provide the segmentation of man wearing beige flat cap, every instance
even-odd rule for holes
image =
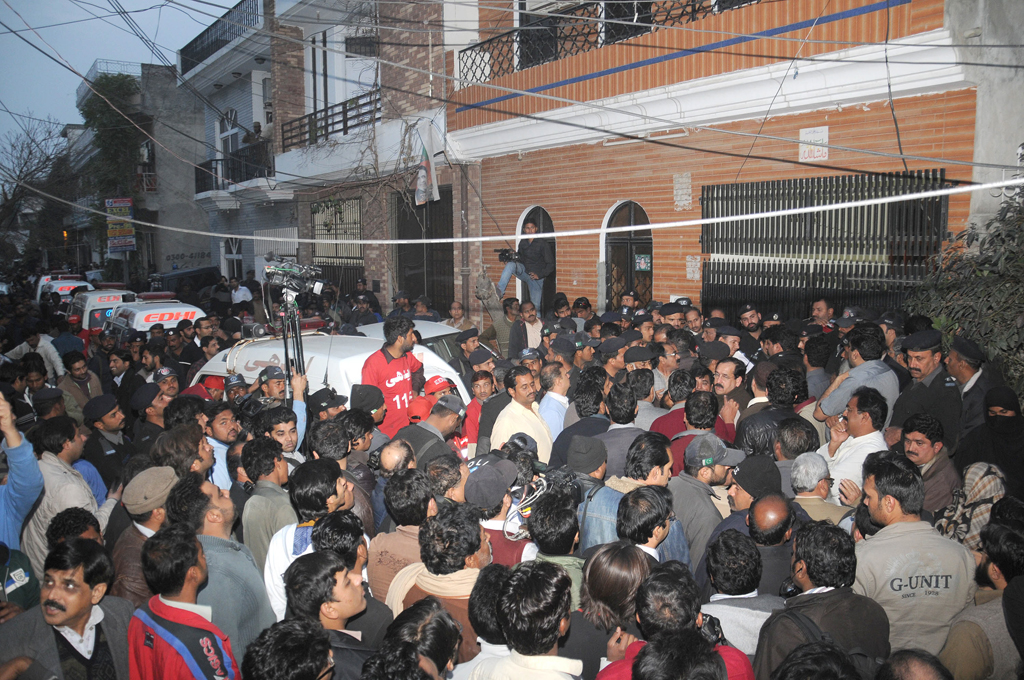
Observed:
[[[153,596],[145,580],[141,564],[141,553],[144,542],[165,524],[166,516],[165,504],[170,491],[179,479],[171,467],[152,467],[141,472],[132,479],[124,490],[122,502],[132,522],[131,526],[122,533],[113,549],[113,558],[116,576],[111,591],[112,595],[130,600],[139,608]]]

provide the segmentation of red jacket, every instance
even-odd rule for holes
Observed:
[[[219,628],[198,614],[166,605],[155,595],[133,614],[128,629],[130,676],[133,680],[160,680],[165,678],[205,680],[239,680],[241,676],[239,667],[234,658],[228,638]]]
[[[755,678],[751,663],[747,656],[737,649],[732,647],[719,645],[714,648],[724,660],[729,680],[754,680]],[[627,647],[624,659],[613,662],[604,668],[597,676],[597,680],[632,680],[632,665],[637,655],[647,642],[637,641]]]

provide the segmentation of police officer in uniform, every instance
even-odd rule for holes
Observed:
[[[163,415],[165,407],[170,400],[162,393],[159,386],[153,383],[146,383],[133,394],[131,401],[131,407],[139,413],[139,418],[136,422],[133,440],[136,449],[139,454],[148,455],[149,451],[158,435],[164,431],[163,422]]]
[[[885,433],[886,442],[892,447],[900,444],[903,424],[912,414],[927,413],[934,416],[941,422],[944,432],[943,443],[951,455],[959,439],[962,408],[962,399],[956,380],[945,370],[943,363],[941,331],[929,329],[909,335],[903,343],[903,350],[906,354],[909,370],[913,379],[912,384],[904,390],[894,405],[890,426]]]

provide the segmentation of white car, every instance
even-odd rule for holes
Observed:
[[[118,346],[122,346],[133,331],[148,331],[154,324],[161,323],[167,328],[176,326],[179,321],[185,319],[192,321],[205,316],[205,312],[200,308],[172,299],[165,298],[174,294],[152,293],[148,294],[140,294],[135,301],[123,303],[113,308],[111,315],[105,322],[103,328],[114,333],[117,339]],[[161,299],[144,299],[148,296],[160,296]]]
[[[381,349],[382,342],[379,338],[332,335],[311,332],[302,334],[304,357],[309,393],[313,393],[326,386],[332,387],[340,394],[349,395],[354,384],[360,384],[363,364],[370,355]],[[199,382],[206,375],[227,376],[238,373],[251,385],[265,367],[275,366],[285,369],[284,341],[280,337],[259,339],[239,341],[236,345],[217,354],[200,370],[192,384]],[[460,376],[446,362],[443,358],[427,347],[417,345],[412,352],[423,364],[425,379],[440,375],[454,382],[463,401],[468,404],[472,396],[462,383]]]
[[[462,351],[454,339],[461,331],[439,323],[424,321],[414,321],[414,328],[420,335],[423,340],[422,345],[429,348],[446,362]],[[381,344],[384,340],[383,322],[357,327],[358,331],[363,333],[368,337],[378,339]]]

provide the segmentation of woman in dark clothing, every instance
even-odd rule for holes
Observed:
[[[961,441],[954,455],[954,462],[961,473],[972,463],[983,462],[997,465],[1005,475],[1007,494],[1024,500],[1024,418],[1021,414],[1019,399],[1011,388],[1004,386],[997,386],[989,390],[985,397],[985,423],[967,433]]]
[[[647,555],[633,544],[623,541],[603,545],[592,554],[585,564],[580,609],[572,613],[569,632],[560,642],[558,656],[582,660],[584,665],[582,675],[583,680],[593,680],[599,671],[601,658],[605,656],[609,639],[616,634],[617,628],[638,638],[642,636],[636,623],[635,604],[637,590],[650,572],[650,564]]]

